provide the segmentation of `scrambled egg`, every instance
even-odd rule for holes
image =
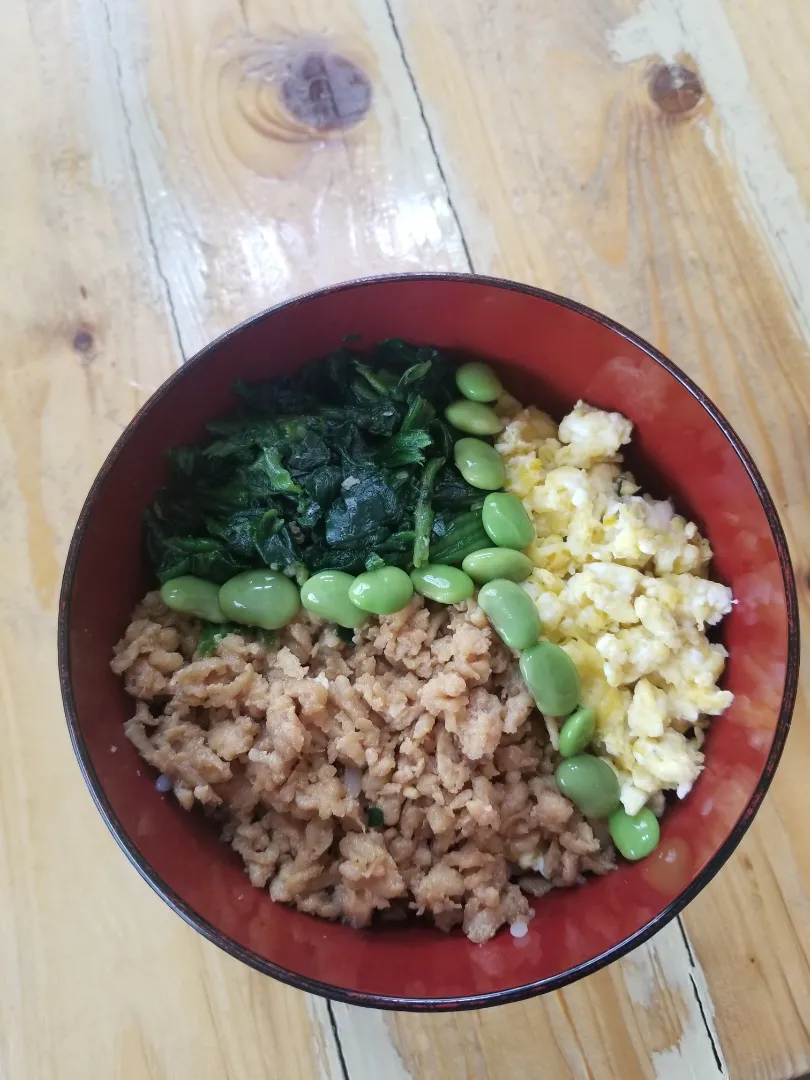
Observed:
[[[527,551],[536,567],[524,585],[539,609],[546,637],[562,646],[575,662],[581,678],[583,703],[596,709],[597,723],[593,749],[611,763],[620,778],[622,803],[629,814],[637,813],[657,793],[673,788],[681,798],[687,793],[703,767],[701,747],[707,717],[720,714],[731,704],[732,694],[717,687],[727,653],[721,645],[710,643],[704,631],[732,610],[732,590],[706,578],[712,551],[694,524],[675,513],[671,503],[642,495],[632,476],[622,470],[620,448],[631,440],[632,424],[620,414],[601,411],[579,402],[557,427],[550,417],[533,407],[525,409],[505,394],[496,406],[506,425],[495,445],[507,464],[507,488],[521,498],[535,525],[537,538]]]

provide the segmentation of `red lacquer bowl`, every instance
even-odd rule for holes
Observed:
[[[154,889],[193,927],[235,957],[296,987],[356,1004],[403,1009],[451,1009],[500,1004],[560,987],[605,965],[644,941],[678,913],[711,879],[738,844],[766,793],[786,739],[796,692],[799,648],[796,592],[786,542],[772,499],[744,446],[717,409],[673,363],[623,327],[571,301],[509,282],[456,275],[411,275],[342,284],[280,305],[251,319],[211,344],[163,384],[119,438],[88,495],[70,547],[60,600],[59,659],[63,697],[73,744],[94,799],[122,849]],[[636,426],[630,464],[654,495],[672,495],[678,508],[698,523],[714,547],[713,576],[731,586],[738,604],[722,625],[722,639],[730,654],[724,685],[735,693],[734,706],[712,723],[706,745],[706,769],[689,797],[669,810],[663,822],[661,847],[651,858],[571,890],[558,890],[540,901],[528,935],[518,941],[506,931],[482,947],[418,924],[361,931],[319,920],[273,903],[265,892],[250,887],[239,857],[220,841],[212,824],[155,790],[154,777],[122,734],[133,706],[109,668],[109,657],[135,603],[152,583],[141,559],[141,513],[165,478],[164,453],[171,444],[201,439],[206,422],[230,408],[234,378],[256,379],[289,371],[334,349],[351,334],[361,347],[395,336],[495,361],[508,389],[560,417],[579,399],[627,415]]]

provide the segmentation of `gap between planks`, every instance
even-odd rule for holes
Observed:
[[[395,1046],[383,1012],[350,1006],[309,995],[308,1000],[308,1011],[315,1035],[315,1058],[318,1070],[316,1080],[364,1080],[368,1078],[390,1080],[412,1080],[412,1075],[407,1069]]]

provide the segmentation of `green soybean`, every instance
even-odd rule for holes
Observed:
[[[219,603],[226,618],[238,623],[270,630],[278,629],[288,624],[298,613],[300,606],[299,592],[294,583],[283,574],[269,570],[251,570],[237,575],[225,583],[219,590]]]
[[[622,808],[617,809],[609,816],[608,823],[610,834],[617,849],[628,860],[634,861],[647,857],[657,847],[660,839],[660,825],[652,811],[645,807],[635,815],[630,815]]]
[[[477,584],[484,584],[498,578],[504,578],[517,582],[525,580],[531,573],[533,565],[530,559],[521,552],[507,548],[490,547],[481,549],[468,555],[462,562],[462,568]]]
[[[485,402],[495,401],[502,394],[502,386],[497,374],[487,365],[480,362],[470,362],[458,367],[456,374],[456,384],[463,396],[474,401]]]
[[[227,620],[221,609],[219,601],[219,587],[213,583],[190,575],[186,575],[169,580],[162,585],[160,592],[161,598],[166,606],[174,611],[204,619],[213,623],[222,623]]]
[[[466,481],[474,487],[489,491],[495,491],[502,487],[506,478],[505,465],[499,453],[490,445],[478,439],[472,438],[464,438],[457,441],[454,446],[454,459],[457,467]]]
[[[537,608],[527,593],[517,584],[510,580],[501,578],[488,582],[479,590],[478,602],[501,639],[511,648],[515,650],[527,649],[536,643],[541,630],[541,623]]]
[[[354,629],[363,623],[368,617],[367,613],[356,606],[349,598],[349,590],[355,580],[353,576],[341,571],[325,570],[310,577],[301,588],[301,600],[305,609],[322,618],[348,629]]]
[[[582,754],[560,762],[555,772],[555,779],[559,790],[577,806],[585,817],[596,818],[606,818],[614,812],[620,804],[620,790],[617,776],[609,764],[603,760],[590,754]]]
[[[565,758],[570,758],[583,752],[588,746],[595,731],[596,719],[596,713],[593,708],[583,707],[575,711],[568,717],[560,730],[559,737],[559,752]]]
[[[487,495],[482,510],[482,522],[485,530],[494,544],[500,547],[522,550],[536,539],[534,524],[519,498],[513,494],[506,492],[497,492]]]
[[[415,591],[428,599],[444,604],[452,605],[468,599],[473,596],[475,589],[473,579],[457,567],[432,563],[411,572],[410,576]]]
[[[393,566],[386,566],[360,574],[349,588],[349,600],[364,611],[379,615],[393,614],[407,605],[413,593],[413,585],[409,576],[404,570]]]
[[[503,423],[491,407],[485,404],[469,400],[461,399],[448,406],[445,410],[445,417],[449,423],[458,429],[473,435],[483,436],[496,434],[503,429]]]
[[[552,717],[568,716],[576,707],[580,698],[580,681],[575,663],[560,646],[544,640],[538,643],[523,653],[520,659],[521,673],[541,712]]]

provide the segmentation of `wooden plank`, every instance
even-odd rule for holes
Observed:
[[[110,5],[107,11],[133,149],[158,264],[163,268],[175,323],[187,354],[238,320],[289,295],[347,277],[405,269],[467,269],[461,239],[386,9],[374,0],[358,0],[335,11],[315,2],[260,4],[211,0],[170,10],[157,0],[137,8]],[[361,123],[325,132],[291,116],[277,104],[285,82],[307,56],[343,56],[369,77],[373,106]],[[377,1060],[398,1061],[385,1023],[366,1012],[343,1007],[336,1012],[351,1080],[372,1076],[371,1044]],[[328,1048],[332,1032],[324,1005],[314,1006],[322,1025],[321,1039]]]
[[[331,1030],[312,1014],[305,997],[260,977],[208,946],[164,906],[127,865],[92,806],[70,751],[63,720],[54,653],[56,602],[61,564],[80,504],[103,455],[137,407],[180,360],[164,283],[151,243],[106,34],[88,4],[43,5],[12,0],[4,6],[0,61],[0,124],[13,151],[0,161],[0,193],[5,213],[0,259],[3,287],[0,317],[4,346],[0,369],[0,499],[3,505],[0,676],[0,937],[0,1077],[42,1078],[252,1077],[309,1076],[340,1080]]]
[[[391,38],[389,84],[377,91],[366,137],[340,133],[322,136],[280,119],[268,135],[259,110],[278,89],[279,72],[260,66],[307,40],[323,46],[324,5],[275,5],[273,26],[253,25],[250,11],[237,3],[200,3],[188,12],[79,0],[57,5],[12,0],[3,8],[1,125],[15,151],[0,162],[0,189],[5,210],[2,248],[4,350],[0,372],[0,488],[4,510],[0,686],[4,753],[0,758],[0,933],[5,944],[0,981],[0,1076],[32,1078],[298,1077],[340,1080],[342,1068],[326,1004],[265,979],[224,956],[184,926],[127,867],[87,797],[67,741],[57,686],[53,640],[60,567],[80,503],[107,449],[139,405],[189,350],[263,305],[332,279],[421,264],[453,265],[461,246],[449,210],[425,184],[434,169],[421,131],[412,139],[408,110],[417,107]],[[364,55],[362,4],[346,14],[341,34]]]
[[[810,191],[810,162],[805,139],[794,145],[789,94],[799,93],[808,76],[800,46],[810,40],[807,16],[789,2],[743,12],[738,4],[677,0],[675,25],[666,25],[661,4],[647,3],[613,34],[614,55],[633,61],[632,44],[643,47],[645,38],[670,58],[681,52],[695,58],[712,99],[719,150],[733,176],[727,184],[741,216],[760,237],[771,274],[783,284],[785,312],[793,316],[802,339],[782,357],[782,379],[760,405],[761,413],[773,412],[799,392],[793,415],[806,428],[809,411],[805,370],[810,336],[810,224],[805,201]],[[793,1076],[810,1065],[810,951],[807,945],[810,887],[810,846],[794,815],[803,798],[809,742],[798,743],[794,734],[773,795],[725,876],[684,917],[697,951],[710,974],[718,1008],[722,1010],[721,1034],[730,1047],[730,1058],[751,1071],[762,1057],[775,1076]],[[782,494],[795,554],[808,526],[807,475]],[[772,484],[785,477],[790,451],[776,428],[760,441],[759,459],[770,456],[765,476]],[[798,722],[807,711],[807,669],[797,714]],[[803,606],[807,610],[807,580],[799,561]],[[759,930],[764,911],[769,915],[769,934],[764,939]],[[741,421],[742,435],[751,440],[750,417]],[[766,52],[772,63],[767,70],[762,62]],[[769,343],[760,335],[764,358]],[[729,965],[730,950],[739,960]],[[758,1024],[750,1024],[751,1009]]]
[[[754,8],[744,0],[725,0],[723,7],[730,28],[741,54],[749,85],[768,120],[772,136],[777,140],[778,151],[804,196],[805,206],[810,202],[810,149],[806,136],[807,126],[802,103],[807,101],[810,93],[810,68],[806,62],[810,47],[810,8],[800,0],[782,0],[777,4]]]
[[[438,1078],[457,1076],[457,1062],[447,1072],[446,1063],[434,1060],[423,1070],[413,1073],[406,1062],[410,1062],[410,1044],[401,1052],[394,1040],[384,1012],[362,1009],[335,1002],[331,1007],[334,1016],[349,1080],[382,1080],[410,1080],[414,1077],[431,1075]],[[426,1030],[422,1021],[418,1021],[416,1027],[419,1034]]]
[[[506,8],[480,0],[453,0],[432,6],[393,0],[395,17],[476,269],[532,281],[582,299],[635,327],[675,358],[710,392],[738,428],[766,473],[797,553],[809,527],[807,431],[808,402],[806,318],[808,230],[790,166],[802,159],[783,156],[768,98],[752,88],[726,12],[717,0],[673,0],[637,5],[628,0],[560,5],[538,0]],[[800,808],[810,752],[806,675],[795,728],[772,795],[736,859],[690,908],[685,921],[710,985],[721,1047],[732,1076],[784,1080],[808,1067],[810,999],[810,850]],[[690,116],[669,117],[650,99],[649,72],[664,59],[692,63],[707,93]],[[500,1045],[516,1046],[520,1029],[505,1012],[476,1021],[494,1061]],[[779,2],[762,13],[763,24],[790,26],[790,4]],[[733,10],[753,41],[759,38],[750,4]],[[783,89],[804,75],[786,66],[797,50],[781,56]],[[767,134],[758,163],[744,122]],[[556,1006],[553,999],[532,1011],[531,1033]],[[587,1040],[590,1075],[612,1075],[593,1053]],[[442,1046],[453,1047],[453,1032],[438,1025],[433,1034]],[[611,972],[611,979],[627,979],[627,961]],[[803,607],[807,612],[808,587],[800,562]],[[589,982],[565,994],[590,994]],[[558,1075],[580,1075],[570,1062]]]
[[[699,70],[710,95],[713,129],[703,128],[708,147],[714,148],[718,131],[723,151],[733,164],[735,196],[742,216],[754,216],[757,233],[769,252],[771,265],[780,276],[805,341],[810,340],[810,224],[805,197],[810,193],[810,154],[803,139],[793,144],[794,113],[786,90],[801,94],[801,81],[809,82],[798,45],[810,42],[810,16],[799,16],[787,0],[758,14],[737,12],[737,23],[757,64],[760,80],[754,83],[749,72],[748,62],[722,0],[644,0],[635,13],[610,31],[609,40],[615,58],[631,62],[657,57],[672,63],[685,56]],[[771,40],[771,68],[762,69],[762,50],[751,41]],[[778,55],[790,35],[793,43],[785,56]]]

